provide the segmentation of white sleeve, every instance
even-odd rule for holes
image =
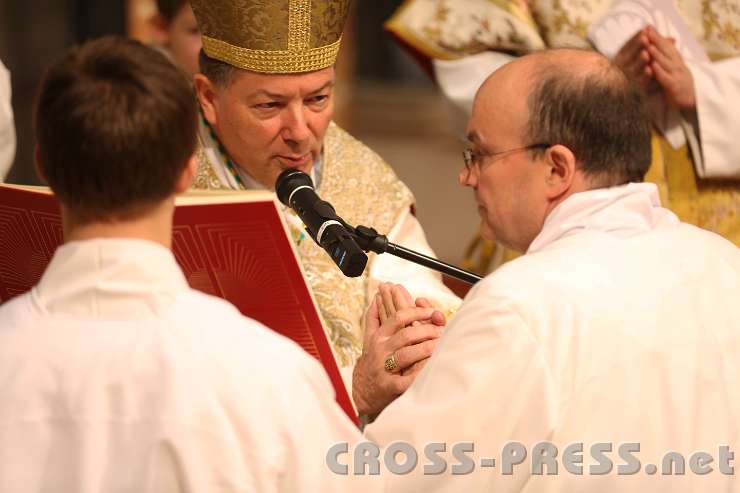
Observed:
[[[384,475],[392,491],[394,486],[403,491],[519,491],[527,475],[503,476],[498,465],[496,471],[481,468],[480,458],[500,457],[504,445],[511,440],[529,444],[550,434],[557,419],[556,401],[551,391],[555,387],[541,348],[519,314],[509,303],[491,296],[478,296],[474,290],[445,331],[440,344],[412,386],[381,413],[375,422],[365,428],[365,437],[384,447],[397,440],[411,443],[419,455],[419,465],[407,476]],[[447,471],[438,475],[424,475],[423,464],[431,462],[423,450],[428,443],[446,443],[446,451],[440,455],[447,460]],[[466,454],[475,464],[473,472],[466,474],[452,474],[450,468],[459,462],[451,451],[456,443],[474,442],[474,451]]]
[[[313,358],[305,358],[305,362],[300,369],[299,381],[287,382],[284,392],[289,393],[289,401],[295,405],[286,409],[289,415],[284,419],[285,431],[285,471],[278,488],[278,492],[315,492],[380,491],[379,481],[383,479],[376,476],[356,476],[352,474],[352,458],[351,453],[364,438],[358,429],[335,402],[333,388],[323,369]],[[339,443],[347,443],[349,453],[336,455],[336,463],[349,466],[348,474],[340,474],[329,468],[327,455],[331,447]]]
[[[0,182],[4,181],[5,177],[13,163],[15,155],[16,145],[16,138],[11,101],[11,95],[10,74],[0,60]]]
[[[740,114],[738,106],[740,99],[740,56],[713,63],[686,63],[693,74],[697,107],[698,133],[702,156],[702,164],[696,168],[700,178],[736,179],[740,177]]]
[[[368,277],[367,300],[376,293],[378,284],[382,282],[391,282],[402,284],[411,294],[414,298],[425,297],[436,307],[442,311],[456,309],[460,304],[460,299],[442,283],[442,275],[435,271],[387,253],[376,256],[371,266]],[[387,236],[389,241],[431,257],[436,257],[428,243],[422,227],[414,215],[407,209],[402,214],[399,220]]]

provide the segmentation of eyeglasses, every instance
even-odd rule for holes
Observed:
[[[463,156],[466,172],[470,173],[475,166],[479,164],[482,159],[488,157],[493,157],[504,154],[526,150],[539,149],[546,149],[552,146],[548,143],[539,143],[522,147],[491,153],[481,154],[477,154],[470,148],[466,148],[463,152]]]

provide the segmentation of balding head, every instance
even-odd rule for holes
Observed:
[[[519,251],[525,251],[541,230],[549,213],[572,194],[595,188],[619,185],[632,181],[641,181],[650,163],[650,128],[642,99],[637,89],[618,68],[596,53],[576,50],[552,50],[523,57],[504,66],[489,77],[477,93],[468,127],[469,150],[466,169],[460,173],[460,183],[473,188],[482,222],[481,233]]]
[[[634,181],[641,182],[651,162],[650,125],[643,99],[637,87],[615,64],[596,52],[570,49],[544,51],[522,57],[506,65],[489,77],[479,90],[476,102],[483,110],[490,105],[492,97],[498,101],[508,100],[513,110],[529,116],[519,129],[523,141],[565,145],[575,154],[580,170],[594,187],[612,186]]]

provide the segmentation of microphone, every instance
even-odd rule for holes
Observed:
[[[299,216],[313,240],[326,251],[345,276],[352,277],[357,277],[361,275],[365,268],[368,259],[365,253],[356,242],[352,234],[348,230],[349,226],[337,215],[335,209],[328,202],[321,200],[316,193],[310,176],[292,167],[283,171],[278,177],[276,183],[276,191],[279,201],[294,210]]]

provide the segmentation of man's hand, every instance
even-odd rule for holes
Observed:
[[[619,51],[614,58],[614,63],[620,67],[626,74],[634,79],[645,93],[653,92],[657,87],[653,78],[653,70],[651,64],[652,60],[649,50],[650,43],[646,27],[636,33]]]
[[[408,306],[410,296],[407,292],[385,286],[374,299],[368,311],[365,336],[363,346],[363,352],[354,369],[352,394],[359,413],[363,415],[376,415],[410,386],[417,372],[402,375],[402,370],[411,367],[419,361],[426,360],[432,353],[442,332],[444,315],[430,307]],[[395,356],[397,367],[392,371],[385,370],[385,361],[391,354]],[[384,301],[384,295],[389,302],[387,307]]]
[[[382,302],[379,306],[379,312],[381,324],[390,316],[394,314],[399,310],[415,306],[422,308],[434,308],[432,304],[425,298],[417,298],[415,301],[403,285],[387,282],[380,284],[378,293]],[[419,373],[428,360],[428,358],[424,358],[405,368],[401,369],[401,375],[415,376]],[[436,312],[429,321],[435,325],[439,326],[443,326],[447,323],[444,317],[440,312]],[[413,321],[412,326],[421,324],[423,322],[417,321]]]
[[[651,60],[649,65],[653,73],[654,79],[659,83],[668,104],[681,110],[692,110],[696,108],[696,101],[693,77],[675,45],[675,40],[661,36],[651,25],[644,29],[649,42],[648,50]]]

